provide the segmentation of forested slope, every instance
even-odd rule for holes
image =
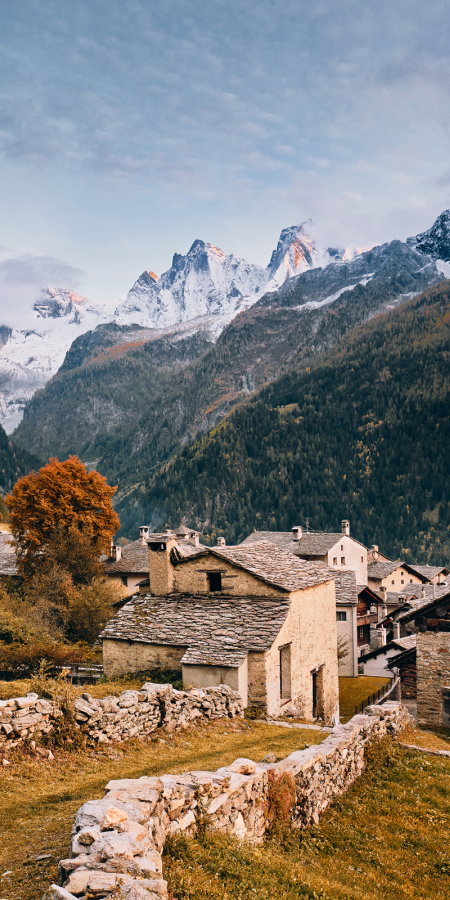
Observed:
[[[402,306],[359,327],[306,370],[287,373],[228,416],[222,424],[205,437],[188,446],[134,492],[123,498],[118,510],[126,531],[133,532],[142,519],[156,525],[177,523],[182,517],[212,536],[220,529],[230,543],[243,539],[253,528],[273,530],[303,525],[307,516],[313,530],[338,530],[341,518],[350,517],[353,535],[367,544],[377,543],[389,555],[422,562],[448,563],[450,556],[450,396],[450,282],[443,282]]]
[[[39,459],[18,447],[9,439],[1,425],[0,426],[0,494],[4,494],[12,488],[17,479],[28,473],[41,465]]]

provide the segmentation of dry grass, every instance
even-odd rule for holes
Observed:
[[[358,676],[357,678],[343,677],[339,678],[340,718],[342,722],[347,722],[355,713],[355,706],[365,701],[368,697],[390,681],[388,677]]]
[[[135,676],[129,675],[107,680],[102,680],[92,685],[69,685],[70,696],[74,699],[86,692],[99,699],[113,695],[117,696],[122,692],[129,689],[139,690],[146,681],[153,681],[164,684],[166,677],[168,682],[174,683],[176,687],[181,688],[181,674],[171,672],[165,673],[160,671],[141,674]],[[29,692],[35,691],[40,694],[39,685],[31,678],[11,681],[0,681],[0,699],[10,699],[15,697],[24,696]],[[47,685],[49,694],[60,691],[60,684],[56,684],[56,679],[49,679]]]
[[[450,751],[450,731],[444,732],[442,734],[411,727],[404,730],[402,734],[401,741],[404,743],[425,748],[423,749]]]
[[[189,732],[166,738],[166,744],[131,742],[109,750],[71,753],[55,751],[55,762],[49,762],[23,755],[11,756],[11,766],[0,770],[1,787],[0,792],[0,874],[11,870],[11,874],[0,877],[0,899],[9,900],[40,900],[48,884],[56,879],[56,862],[69,854],[70,832],[76,811],[86,800],[103,797],[105,784],[110,778],[133,777],[201,769],[213,771],[241,756],[261,760],[268,753],[274,753],[281,758],[308,744],[319,743],[323,736],[320,732],[290,730],[257,722],[250,724],[230,721],[212,724],[207,730]],[[51,858],[40,860],[35,858],[49,853]]]

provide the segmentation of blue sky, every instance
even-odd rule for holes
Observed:
[[[432,0],[425,4],[410,0],[327,0],[321,2],[254,0],[119,0],[3,0],[0,11],[0,186],[2,201],[0,244],[0,300],[5,310],[8,283],[47,282],[81,291],[92,300],[118,301],[146,267],[160,273],[169,267],[174,252],[186,253],[195,238],[203,239],[256,263],[266,265],[282,228],[312,217],[326,242],[366,246],[425,230],[450,203],[449,102],[450,72],[448,4]]]

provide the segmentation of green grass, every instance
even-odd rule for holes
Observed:
[[[388,742],[377,755],[376,765],[362,776],[335,804],[323,813],[320,825],[255,847],[218,835],[213,835],[203,842],[178,837],[168,844],[164,862],[164,870],[174,897],[178,900],[295,900],[301,898],[332,900],[448,900],[450,893],[450,817],[448,801],[450,794],[450,761],[399,750],[395,745],[390,750]]]
[[[356,678],[346,677],[339,677],[339,684],[340,714],[341,722],[347,722],[355,713],[355,706],[362,703],[372,694],[389,682],[390,679],[386,677],[362,676]]]
[[[320,743],[324,736],[319,732],[286,729],[257,722],[250,724],[240,720],[228,721],[173,736],[161,735],[166,743],[159,743],[157,737],[153,743],[130,742],[100,751],[55,752],[54,762],[20,753],[11,755],[11,764],[7,769],[0,768],[0,874],[11,870],[11,874],[0,878],[0,900],[40,900],[49,884],[57,878],[57,861],[70,855],[70,833],[76,811],[87,800],[103,797],[105,784],[112,778],[135,777],[193,770],[214,770],[241,757],[249,757],[260,762],[267,753],[275,753],[280,759],[308,744]],[[38,861],[35,857],[50,853],[50,859]]]

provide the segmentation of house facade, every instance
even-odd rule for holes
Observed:
[[[184,686],[204,687],[224,683],[240,691],[246,705],[260,707],[272,716],[295,709],[298,714],[309,719],[321,718],[328,723],[339,721],[336,613],[334,574],[321,564],[292,558],[292,554],[267,541],[256,542],[250,547],[203,547],[172,532],[147,536],[150,591],[145,597],[135,597],[118,612],[102,631],[104,668],[107,675],[144,671],[153,668],[176,669],[182,672]]]
[[[391,561],[376,559],[368,565],[367,583],[369,587],[378,592],[383,589],[390,592],[401,592],[405,585],[410,584],[419,584],[426,583],[428,579],[415,570],[410,565],[400,561]]]

